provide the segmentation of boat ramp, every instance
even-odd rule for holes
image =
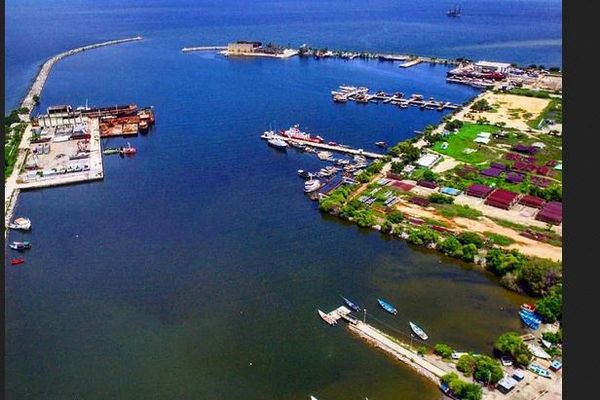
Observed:
[[[334,102],[345,103],[349,100],[364,104],[382,102],[385,104],[392,104],[404,109],[410,106],[416,106],[422,109],[442,111],[446,109],[452,110],[456,110],[462,107],[461,105],[447,101],[442,101],[436,100],[431,96],[427,101],[421,94],[413,94],[409,97],[404,97],[404,94],[400,92],[389,94],[382,91],[375,93],[369,93],[369,89],[365,87],[345,86],[340,86],[339,89],[331,92],[332,98]]]

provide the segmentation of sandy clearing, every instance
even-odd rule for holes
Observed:
[[[480,97],[487,100],[492,105],[499,105],[497,112],[472,112],[474,121],[481,117],[486,118],[492,125],[503,121],[507,127],[514,128],[521,130],[526,130],[530,128],[523,117],[523,112],[519,112],[519,119],[511,119],[510,113],[510,109],[520,109],[532,115],[529,119],[533,119],[540,115],[546,106],[550,103],[550,99],[545,99],[508,94],[496,94],[492,92],[486,92]]]

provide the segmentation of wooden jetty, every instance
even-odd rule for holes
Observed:
[[[404,108],[408,108],[408,106],[417,106],[423,109],[443,111],[444,109],[457,110],[463,106],[447,101],[442,101],[436,100],[431,97],[427,100],[421,95],[414,94],[407,98],[404,97],[403,93],[397,92],[393,94],[389,94],[382,91],[375,93],[369,93],[368,88],[362,87],[344,86],[340,86],[339,90],[331,92],[334,102],[344,103],[350,100],[363,104],[383,102],[385,104],[392,104]]]

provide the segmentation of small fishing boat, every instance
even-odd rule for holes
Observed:
[[[398,314],[397,313],[397,309],[390,304],[384,301],[384,300],[379,299],[377,300],[380,306],[386,311],[394,315]]]
[[[337,143],[333,141],[331,141],[327,143],[329,146],[337,146]]]
[[[17,265],[22,264],[26,261],[22,258],[16,258],[11,260],[11,265]]]
[[[427,340],[428,339],[428,335],[417,325],[412,322],[409,321],[409,324],[413,332],[423,340]]]
[[[535,357],[543,359],[551,359],[551,356],[539,346],[531,344],[527,344],[527,346],[530,351]]]
[[[266,131],[260,136],[261,138],[266,140],[270,139],[274,137],[274,133],[271,129],[270,131]]]
[[[540,327],[541,321],[535,314],[529,312],[523,311],[519,311],[519,315],[523,323],[528,327],[534,330],[536,330]]]
[[[103,154],[106,155],[116,154],[120,152],[120,149],[118,148],[106,148],[103,150]]]
[[[459,400],[459,397],[457,397],[447,384],[443,383],[440,383],[440,390],[448,397],[454,400]]]
[[[550,342],[543,339],[541,339],[541,343],[547,348],[549,349],[552,348],[552,343],[550,343]]]
[[[122,153],[120,154],[130,155],[134,154],[137,152],[136,148],[132,147],[130,143],[128,141],[128,146],[126,147],[121,148],[120,152]]]
[[[332,318],[321,310],[318,310],[318,313],[321,318],[330,325],[334,325],[337,323],[335,319]]]
[[[11,229],[20,230],[30,230],[31,228],[31,222],[28,218],[22,217],[18,217],[11,223],[7,226]]]
[[[29,241],[22,241],[24,242],[17,241],[13,241],[13,242],[9,244],[9,247],[14,250],[21,251],[29,249],[31,249],[31,245]]]
[[[540,376],[547,378],[551,378],[551,374],[545,369],[538,365],[533,363],[531,363],[528,367],[529,370]]]
[[[387,144],[386,143],[382,141],[377,141],[379,142],[375,142],[375,145],[382,148],[386,148],[387,146]]]
[[[279,138],[275,137],[267,140],[268,145],[276,149],[285,151],[287,149],[288,145],[285,141]]]
[[[331,159],[333,155],[331,152],[325,151],[319,151],[318,153],[317,151],[317,156],[321,161],[325,161]]]
[[[342,298],[345,304],[353,310],[357,312],[361,312],[361,308],[356,304],[352,302],[346,298],[342,296]]]
[[[313,192],[317,190],[321,187],[321,182],[317,179],[312,179],[312,176],[311,179],[305,182],[304,188],[304,192],[307,193]]]

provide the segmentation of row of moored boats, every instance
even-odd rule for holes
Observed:
[[[382,308],[387,312],[393,315],[397,315],[398,313],[397,309],[393,305],[386,301],[381,299],[377,299],[378,304]],[[409,321],[409,325],[411,329],[417,336],[423,340],[427,340],[428,336],[424,330],[412,321]],[[352,310],[356,312],[362,311],[361,307],[356,303],[342,296],[344,304]],[[333,326],[336,322],[332,317],[320,310],[317,311],[323,320]]]
[[[31,223],[30,219],[23,217],[17,217],[13,222],[8,224],[8,228],[14,230],[31,231]],[[10,249],[20,252],[31,249],[31,243],[28,241],[14,241],[8,244]],[[21,257],[11,259],[11,265],[17,265],[25,263],[25,259]]]

